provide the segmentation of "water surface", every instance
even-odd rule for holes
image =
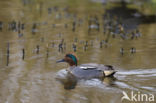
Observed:
[[[3,28],[0,32],[0,76],[1,74],[0,83],[0,103],[121,103],[122,91],[124,91],[130,94],[132,90],[136,92],[139,91],[142,93],[151,93],[156,94],[156,63],[155,65],[156,57],[156,23],[140,24],[138,27],[142,35],[138,38],[133,40],[129,39],[123,40],[119,37],[109,39],[107,46],[103,45],[100,49],[100,41],[105,39],[107,37],[102,31],[102,26],[99,32],[97,30],[88,35],[88,17],[91,15],[97,15],[100,21],[100,25],[102,25],[102,13],[104,13],[105,6],[103,4],[85,1],[81,0],[82,4],[77,0],[74,3],[72,0],[62,1],[56,1],[46,0],[46,2],[32,0],[0,0],[0,19],[3,23]],[[116,67],[117,72],[114,79],[110,78],[106,78],[102,81],[97,79],[87,80],[80,80],[74,89],[66,90],[62,84],[56,80],[56,76],[59,71],[68,67],[68,65],[63,63],[59,64],[56,64],[56,60],[63,58],[66,53],[73,52],[72,44],[77,45],[77,50],[75,54],[78,56],[79,64],[88,63],[108,64]],[[16,31],[8,30],[8,23],[13,21],[14,21],[26,24],[24,30],[21,30],[22,36]],[[75,33],[72,30],[72,24],[75,19],[82,19],[82,24],[76,25]],[[63,53],[58,51],[59,50],[58,46],[63,38],[66,45],[64,49]],[[10,54],[8,67],[7,64],[7,47],[8,43],[10,44],[9,48]],[[34,33],[32,33],[32,28],[35,22],[37,26]],[[88,46],[85,52],[84,48],[84,43],[88,40]],[[22,49],[25,49],[25,56],[24,61],[22,58]],[[130,51],[132,47],[136,48],[136,53],[131,53]],[[59,10],[52,10],[48,15],[48,8],[55,8]],[[124,48],[124,54],[119,53],[121,48]],[[37,45],[39,45],[39,52],[37,55]],[[149,14],[153,13],[150,7],[149,9]],[[122,103],[129,103],[126,99]],[[68,6],[69,10],[65,11]],[[49,52],[47,57],[47,51]]]

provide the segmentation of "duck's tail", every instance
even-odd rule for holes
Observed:
[[[103,71],[103,72],[105,76],[105,77],[109,77],[114,75],[117,71],[113,70],[107,70]]]

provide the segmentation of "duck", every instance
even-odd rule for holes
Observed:
[[[100,64],[90,63],[78,65],[78,61],[77,57],[73,54],[71,53],[69,53],[65,55],[63,59],[56,61],[56,63],[58,63],[65,62],[69,64],[69,68],[67,69],[68,73],[72,74],[75,78],[80,79],[87,79],[100,78],[109,77],[113,77],[113,75],[117,72],[114,68],[114,67],[110,65],[106,65]]]

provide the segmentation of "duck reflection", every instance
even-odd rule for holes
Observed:
[[[77,79],[74,75],[69,72],[64,76],[66,77],[61,78],[63,77],[59,78],[61,77],[56,77],[56,80],[60,82],[60,83],[64,85],[64,89],[70,90],[68,89],[74,89],[76,87],[78,79],[77,81]]]
[[[114,86],[114,83],[117,79],[113,76],[111,77],[107,77],[103,78],[103,84],[109,86]]]

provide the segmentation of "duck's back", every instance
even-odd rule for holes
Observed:
[[[97,64],[90,63],[88,64],[84,64],[76,67],[72,70],[72,74],[76,76],[77,78],[84,79],[99,78],[112,75],[116,72],[115,71],[112,66],[107,65]]]

